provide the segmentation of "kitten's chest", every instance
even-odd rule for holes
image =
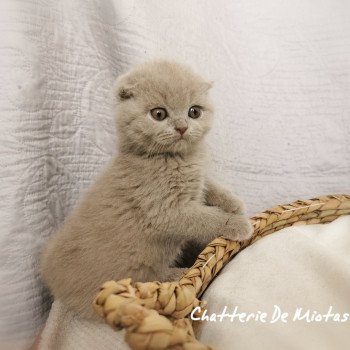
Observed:
[[[201,200],[203,195],[204,179],[204,164],[200,161],[189,160],[185,161],[180,159],[170,159],[162,161],[156,162],[150,166],[150,176],[145,176],[144,181],[145,187],[149,189],[148,193],[156,203],[163,204],[167,203],[171,205],[181,204],[193,200]]]

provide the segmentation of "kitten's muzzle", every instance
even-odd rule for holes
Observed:
[[[188,128],[186,127],[179,127],[174,129],[176,130],[176,131],[180,133],[181,136],[185,133]]]

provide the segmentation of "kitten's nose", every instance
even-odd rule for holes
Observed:
[[[185,133],[188,128],[186,127],[179,127],[174,129],[182,135]]]

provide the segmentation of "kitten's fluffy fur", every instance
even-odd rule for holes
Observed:
[[[71,309],[86,317],[93,316],[91,304],[101,284],[107,280],[132,277],[134,281],[171,280],[177,279],[183,270],[170,267],[180,251],[181,245],[191,240],[204,245],[220,234],[234,240],[243,240],[250,237],[252,229],[248,219],[244,216],[241,202],[206,176],[206,152],[203,139],[210,128],[212,117],[212,109],[207,96],[210,85],[183,65],[166,61],[154,61],[138,67],[118,79],[116,88],[117,110],[117,123],[119,131],[119,154],[104,171],[57,234],[52,237],[44,252],[42,260],[42,274],[54,297],[61,300]],[[164,107],[168,112],[168,117],[162,121],[153,120],[148,111],[156,107]],[[197,119],[188,118],[188,109],[194,105],[202,106],[202,115]],[[182,137],[175,128],[188,128]]]

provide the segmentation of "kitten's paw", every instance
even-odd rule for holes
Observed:
[[[222,197],[220,202],[219,207],[224,211],[228,213],[232,213],[237,214],[237,215],[242,214],[245,212],[245,208],[243,202],[239,199],[235,197],[234,198],[227,196],[223,197]]]
[[[251,223],[250,219],[243,215],[232,215],[226,223],[224,229],[223,235],[224,237],[232,240],[243,241],[248,239],[252,237],[253,231],[253,227]]]

